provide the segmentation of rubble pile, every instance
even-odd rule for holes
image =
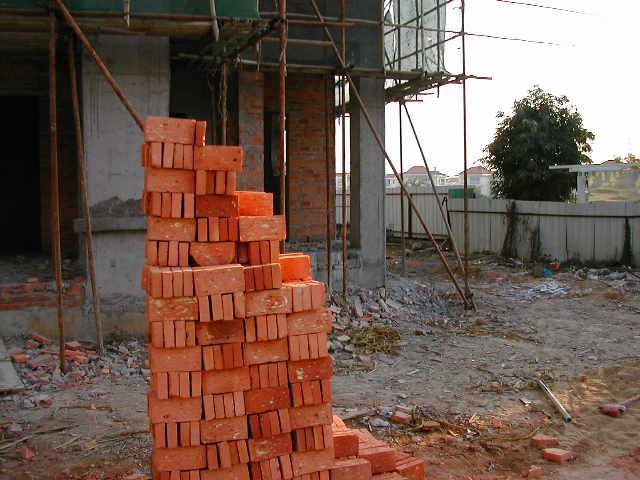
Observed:
[[[94,383],[99,379],[148,376],[149,372],[146,359],[147,349],[144,343],[135,338],[129,338],[123,341],[115,340],[107,342],[105,355],[99,357],[94,342],[69,341],[65,343],[65,353],[67,361],[67,371],[63,374],[60,369],[58,345],[53,343],[49,338],[33,332],[24,338],[22,344],[9,347],[9,352],[29,395],[24,400],[24,407],[31,408],[51,401],[48,395],[31,394],[35,392],[49,392],[75,385]]]

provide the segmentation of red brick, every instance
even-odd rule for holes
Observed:
[[[396,472],[400,474],[408,480],[424,480],[425,474],[425,464],[424,460],[416,458],[401,452],[395,452],[396,464]]]
[[[168,266],[173,267],[177,267],[179,264],[179,242],[175,241],[170,241],[168,247]],[[178,295],[173,295],[176,296]]]
[[[225,242],[203,243],[195,242],[190,245],[190,254],[192,258],[197,266],[208,266],[223,265],[235,263],[236,257],[236,251],[235,244],[231,242]]]
[[[237,199],[235,196],[227,195],[197,195],[195,201],[195,217],[238,217],[238,208]]]
[[[242,147],[238,146],[222,145],[212,145],[198,146],[196,145],[194,149],[194,166],[195,170],[223,171],[238,171],[242,169]]]
[[[278,260],[282,270],[282,280],[286,282],[289,281],[304,281],[312,279],[311,261],[309,256],[301,253],[288,253],[284,254],[280,254]]]
[[[350,430],[343,430],[339,431],[333,430],[333,442],[336,458],[342,458],[354,456],[357,456],[359,451],[359,443],[357,435]]]
[[[193,169],[194,155],[194,147],[195,146],[187,144],[183,145],[184,167],[186,169]]]
[[[226,265],[224,266],[213,266],[193,268],[195,292],[197,296],[201,296],[244,291],[244,277],[242,265]]]
[[[200,473],[200,480],[250,480],[248,465],[244,464],[238,464],[226,469],[208,470],[202,470]]]
[[[295,361],[291,361],[288,366],[289,372],[289,379],[291,383],[303,382],[313,380],[329,379],[333,375],[333,371],[331,359],[329,357],[319,358],[319,359]]]
[[[178,241],[193,242],[196,238],[196,224],[195,219],[176,219],[153,217],[147,217],[147,239],[152,240],[170,241],[171,240]]]
[[[170,320],[198,320],[198,312],[196,299],[192,297],[182,297],[166,299],[158,298],[153,298],[147,297],[147,317],[150,322]]]
[[[209,193],[214,193],[217,195],[224,195],[226,188],[226,176],[224,171],[214,171],[214,191]]]
[[[207,122],[203,120],[197,120],[195,127],[195,135],[194,146],[204,146],[206,142],[206,138]]]
[[[160,449],[155,449],[152,454],[152,469],[155,471],[162,471],[197,470],[206,467],[206,450],[204,446],[196,446],[192,447],[184,447]]]
[[[171,218],[182,218],[183,193],[171,193]]]
[[[244,400],[245,407],[247,414],[253,414],[266,412],[270,410],[274,410],[286,408],[290,406],[289,392],[288,387],[272,387],[255,390],[249,390],[245,391]]]
[[[151,423],[182,422],[189,421],[195,421],[200,419],[202,415],[202,403],[200,398],[180,398],[158,399],[151,395],[148,397],[149,415]]]
[[[286,224],[284,215],[277,215],[273,216],[239,216],[239,240],[243,242],[266,240],[284,240],[286,237]]]
[[[261,439],[248,439],[248,445],[250,460],[254,462],[281,456],[292,452],[292,446],[291,437],[288,433],[286,433],[275,436]]]
[[[319,425],[330,425],[332,422],[332,413],[330,404],[323,404],[319,405],[308,406],[289,408],[289,414],[290,423],[293,430]]]
[[[350,459],[344,459],[336,461],[331,468],[330,477],[331,480],[368,480],[371,478],[372,474],[371,464],[367,460],[359,458],[354,458]]]
[[[170,192],[195,193],[195,173],[191,170],[170,169],[162,168],[147,168],[145,171],[145,190],[149,192]]]
[[[195,136],[196,120],[149,116],[145,119],[144,126],[144,138],[145,142],[169,142],[194,145]]]
[[[246,300],[245,296],[243,292],[233,292],[234,314],[236,318],[246,318]]]
[[[248,191],[238,191],[234,193],[238,200],[239,216],[271,216],[274,214],[273,207],[273,194],[271,193]]]
[[[202,369],[201,360],[201,347],[174,348],[165,348],[161,349],[152,347],[149,350],[149,358],[151,370],[156,373],[160,372],[199,371]]]
[[[245,344],[244,353],[244,361],[245,365],[253,365],[265,363],[284,361],[289,359],[287,339],[279,339],[279,340],[249,343]]]
[[[558,446],[559,444],[559,439],[555,437],[543,434],[538,434],[533,436],[531,440],[531,446],[540,449]]]
[[[396,409],[390,419],[392,422],[402,424],[410,424],[413,418],[411,413],[408,413],[402,410]]]
[[[161,168],[162,164],[162,148],[163,146],[161,142],[149,142],[149,151],[148,155],[149,157],[149,161],[148,166],[159,168]]]
[[[333,449],[326,449],[324,450],[315,450],[303,452],[293,452],[291,455],[291,460],[294,477],[295,476],[305,475],[310,473],[328,470],[333,466],[334,458],[334,453]]]
[[[301,335],[311,333],[330,332],[332,324],[331,313],[328,309],[323,308],[319,310],[314,310],[307,312],[294,313],[287,315],[287,322],[289,331],[289,335]]]
[[[570,451],[565,450],[557,448],[546,448],[541,451],[545,459],[558,463],[562,463],[576,459],[576,454]]]
[[[173,169],[173,160],[174,156],[175,146],[173,142],[166,141],[163,146],[162,169]]]
[[[205,324],[199,324],[196,328],[196,334],[199,345],[212,345],[230,343],[244,342],[244,322],[241,320],[232,320],[234,321],[212,322]]]
[[[178,143],[174,145],[173,168],[180,169],[184,169],[184,147],[182,144]]]
[[[271,314],[284,314],[292,312],[291,289],[284,288],[267,290],[256,292],[250,292],[246,294],[246,316],[250,317],[255,316]]]
[[[183,218],[195,218],[195,195],[190,193],[185,193],[183,197]]]
[[[229,171],[227,172],[226,173],[226,185],[225,194],[228,195],[234,195],[237,189],[237,172],[233,171],[233,172]]]
[[[216,394],[234,392],[249,390],[251,387],[249,367],[238,368],[226,370],[212,370],[204,373],[203,382],[203,392],[206,394]]]
[[[373,474],[391,472],[395,470],[395,453],[393,449],[385,445],[373,446],[365,445],[360,441],[358,456],[367,460],[371,463]]]
[[[223,419],[206,420],[201,422],[200,429],[201,442],[206,444],[224,441],[248,439],[247,418],[242,416]]]

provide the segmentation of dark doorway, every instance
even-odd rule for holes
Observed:
[[[0,96],[0,111],[5,113],[0,121],[0,143],[3,147],[0,163],[0,203],[2,210],[0,217],[0,255],[7,255],[31,253],[39,253],[41,249],[40,226],[40,180],[39,157],[38,96]]]
[[[285,212],[280,212],[280,169],[279,164],[280,160],[279,145],[279,112],[265,111],[264,116],[264,191],[274,193],[275,214],[281,214]]]

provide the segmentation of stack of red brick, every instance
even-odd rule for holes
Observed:
[[[146,257],[142,283],[147,292],[152,384],[148,399],[154,446],[152,461],[152,478],[164,480],[366,480],[374,474],[396,472],[412,480],[423,480],[423,463],[398,457],[393,450],[361,432],[350,431],[331,414],[331,389],[332,363],[328,353],[327,334],[331,328],[331,315],[326,306],[325,285],[312,279],[310,257],[297,253],[280,254],[279,245],[286,232],[284,216],[273,215],[273,197],[269,193],[236,191],[236,175],[242,167],[242,147],[205,145],[206,123],[193,120],[150,117],[145,121],[145,143],[142,149],[142,163],[145,168],[144,210],[148,217]]]

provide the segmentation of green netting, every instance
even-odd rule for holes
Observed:
[[[190,15],[210,15],[209,0],[131,0],[131,13],[140,13],[183,14]],[[216,8],[218,16],[248,18],[259,18],[257,0],[216,0]],[[69,0],[65,3],[73,10],[81,11],[118,12],[123,11],[123,2],[119,0]],[[0,0],[0,7],[23,8],[42,8],[48,6],[48,0]]]

